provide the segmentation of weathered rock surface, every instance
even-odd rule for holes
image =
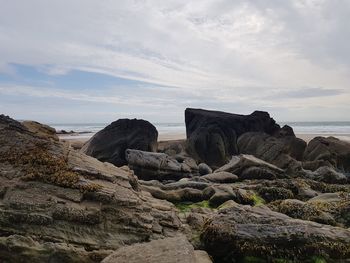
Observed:
[[[102,263],[162,263],[160,262],[169,263],[208,263],[212,262],[208,255],[205,251],[195,251],[193,247],[187,240],[183,235],[178,237],[161,239],[152,241],[148,243],[137,244],[129,246],[122,247],[102,261]]]
[[[158,152],[161,152],[166,154],[170,156],[178,156],[178,155],[182,156],[186,155],[186,144],[187,146],[186,140],[171,140],[167,141],[159,141],[158,144]]]
[[[138,182],[132,173],[126,169],[120,169],[108,163],[102,163],[95,159],[74,150],[59,142],[36,135],[20,123],[1,115],[0,120],[0,262],[7,262],[42,262],[98,262],[113,250],[125,245],[173,235],[180,228],[181,223],[175,212],[173,205],[165,201],[154,199],[148,193],[140,192]]]
[[[22,124],[23,125],[30,131],[34,133],[36,135],[41,137],[53,139],[53,140],[58,141],[59,139],[57,135],[56,134],[56,130],[53,128],[47,125],[42,124],[34,121],[23,121]]]
[[[301,163],[297,161],[302,161],[304,151],[307,145],[305,141],[294,136],[275,137],[264,133],[250,132],[246,133],[239,137],[237,144],[238,144],[239,152],[242,154],[250,154],[255,156],[265,161],[275,165],[283,169],[292,168],[290,169],[295,169],[299,166],[301,169]]]
[[[153,152],[157,151],[157,143],[158,133],[155,127],[150,123],[148,121],[135,119],[119,119],[106,127],[94,135],[82,148],[82,152],[99,160],[105,162],[109,162],[117,166],[122,166],[127,164],[125,157],[125,149],[134,149]]]
[[[236,143],[239,136],[246,132],[264,132],[271,135],[279,133],[281,129],[279,125],[271,118],[267,112],[256,111],[249,115],[244,115],[232,114],[224,112],[187,108],[185,112],[186,131],[188,146],[188,152],[197,160],[216,168],[226,163],[231,157],[233,155],[238,153],[237,145]]]
[[[198,167],[196,163],[193,159],[189,158],[185,158],[179,161],[175,159],[164,153],[154,153],[136,150],[127,149],[126,152],[126,159],[130,168],[131,168],[140,179],[145,180],[157,180],[161,181],[178,180],[198,175]]]
[[[310,141],[305,151],[304,157],[304,161],[317,161],[322,163],[323,165],[328,164],[344,172],[350,172],[350,143],[348,142],[342,141],[336,138],[332,137],[324,138],[326,137],[317,137]]]
[[[238,181],[238,176],[229,172],[222,171],[220,172],[221,171],[205,175],[201,177],[201,178],[209,181],[215,183],[233,183],[237,181]]]
[[[349,179],[345,174],[335,171],[333,168],[325,166],[318,168],[314,173],[313,171],[313,175],[316,180],[327,183],[335,184],[339,184],[346,183]]]
[[[206,164],[204,163],[200,163],[198,166],[199,173],[200,175],[204,175],[212,173],[212,169]]]
[[[251,179],[274,179],[286,177],[284,171],[276,166],[266,162],[251,155],[240,155],[238,156],[233,156],[230,162],[219,168],[214,172],[223,172],[223,171],[232,173],[237,175],[240,180]]]
[[[327,259],[337,260],[350,258],[350,230],[316,223],[308,221],[293,219],[283,214],[272,211],[265,206],[258,206],[256,207],[237,205],[224,209],[220,209],[219,213],[211,219],[207,223],[201,238],[204,243],[206,251],[214,258],[215,262],[234,262],[234,260],[242,259],[246,256],[255,256],[266,260],[274,258],[295,260],[300,263],[314,255],[321,255]]]

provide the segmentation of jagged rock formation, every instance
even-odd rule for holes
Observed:
[[[195,159],[216,168],[226,163],[231,157],[233,155],[238,153],[237,143],[236,142],[239,136],[247,132],[264,132],[271,135],[283,134],[280,127],[269,115],[267,112],[256,111],[249,115],[244,115],[232,114],[224,112],[187,108],[185,111],[186,132],[189,152]]]
[[[251,155],[240,155],[238,156],[233,156],[231,160],[226,164],[215,171],[216,172],[229,172],[237,175],[239,179],[243,180],[246,179],[274,179],[286,177],[284,171],[276,166],[266,162]]]
[[[325,137],[317,137],[310,141],[305,151],[304,158],[305,161],[309,161],[318,162],[318,165],[315,167],[316,169],[322,165],[328,165],[338,169],[344,172],[350,172],[350,143],[343,141],[333,137],[323,138]]]
[[[275,165],[283,169],[292,168],[290,169],[295,170],[302,167],[300,161],[302,161],[304,152],[307,145],[306,142],[301,139],[295,137],[294,134],[290,136],[278,137],[272,136],[265,133],[249,132],[239,137],[237,144],[238,144],[239,152],[242,154],[250,154],[255,156],[265,161]]]
[[[125,149],[134,149],[152,152],[157,151],[157,143],[158,133],[155,127],[150,123],[148,121],[135,119],[119,119],[106,127],[97,133],[82,147],[81,151],[86,154],[104,162],[109,162],[117,166],[122,166],[127,164],[125,157]]]
[[[18,122],[0,114],[0,261],[11,262],[23,262],[24,258],[28,262],[98,262],[112,251],[122,246],[166,236],[172,236],[179,229],[181,224],[171,204],[165,201],[153,199],[148,193],[141,192],[136,178],[130,170],[120,169],[108,163],[102,163],[95,159],[78,152],[59,142],[37,135]]]

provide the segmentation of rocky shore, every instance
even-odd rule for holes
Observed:
[[[36,122],[19,122],[0,114],[0,262],[102,262],[106,263],[143,262],[197,262],[350,262],[350,143],[331,137],[316,137],[308,143],[296,137],[292,128],[288,126],[280,127],[267,112],[256,111],[249,115],[242,115],[198,109],[185,109],[186,139],[158,143],[158,130],[148,121],[123,119],[115,121],[96,134],[80,148],[59,140],[53,128]]]

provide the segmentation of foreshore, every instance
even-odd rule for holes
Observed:
[[[313,134],[296,134],[296,137],[302,139],[307,143],[313,139],[313,138],[321,136],[322,137],[335,137],[341,140],[350,142],[350,134],[326,134],[317,133]],[[60,134],[58,135],[61,141],[62,140],[78,143],[84,143],[90,139],[93,135],[93,133],[87,134],[72,133],[70,134]],[[160,133],[158,136],[158,141],[164,141],[179,140],[186,139],[186,134],[184,133]]]

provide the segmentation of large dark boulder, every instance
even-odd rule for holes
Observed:
[[[109,162],[117,166],[122,166],[127,164],[125,157],[125,149],[133,149],[154,152],[157,150],[157,143],[158,133],[155,127],[150,123],[148,121],[135,119],[119,119],[106,127],[94,135],[82,148],[82,152],[99,160],[105,162]]]
[[[303,157],[303,154],[307,145],[306,142],[301,139],[297,138],[293,135],[278,137],[272,136],[265,133],[255,132],[248,132],[239,137],[237,144],[238,144],[239,152],[243,154],[250,154],[255,156],[265,161],[273,164],[283,169],[301,167],[301,163],[297,161],[301,161]]]
[[[313,162],[318,162],[316,161],[322,162],[323,165],[330,165],[344,172],[350,172],[350,143],[348,142],[342,141],[336,138],[332,137],[317,137],[310,141],[305,151],[304,157],[304,161]]]
[[[237,138],[244,133],[253,131],[258,132],[263,132],[270,135],[278,135],[281,130],[280,126],[273,120],[267,112],[256,111],[249,115],[242,115],[223,112],[187,108],[185,112],[186,132],[188,144],[188,152],[197,160],[205,163],[214,168],[221,166],[229,160],[231,156],[238,153],[237,142]]]

